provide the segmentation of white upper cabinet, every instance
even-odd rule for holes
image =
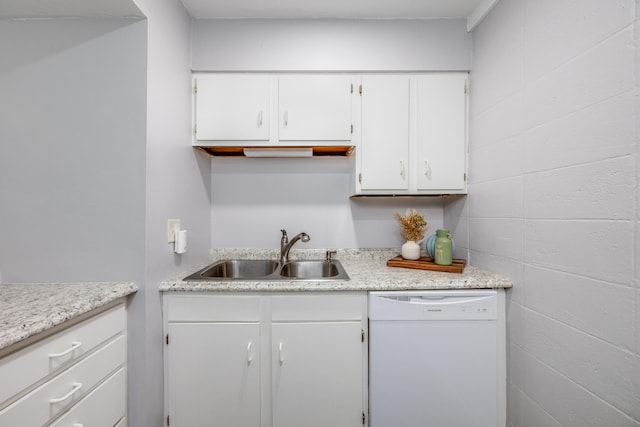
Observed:
[[[236,74],[199,74],[195,79],[197,90],[195,96],[195,104],[196,140],[201,141],[209,140],[216,141],[268,141],[270,137],[270,77],[266,75]]]
[[[467,112],[467,72],[443,72],[436,73],[393,75],[366,75],[362,77],[360,130],[356,132],[358,141],[355,191],[356,195],[399,195],[466,194]]]
[[[459,191],[466,189],[466,113],[467,109],[466,98],[467,73],[435,73],[416,78],[417,101],[416,114],[417,136],[417,190],[434,190]]]
[[[351,101],[352,91],[351,77],[342,75],[287,75],[279,77],[278,82],[279,120],[279,140],[284,141],[350,141],[352,129],[351,113],[352,109]]]
[[[353,194],[358,195],[420,195],[465,194],[467,190],[467,72],[424,72],[420,73],[306,74],[302,73],[194,73],[197,89],[194,101],[195,136],[192,144],[214,155],[243,155],[246,147],[267,148],[264,152],[274,153],[272,148],[313,147],[314,155],[348,155],[355,151],[355,176]]]
[[[362,112],[361,127],[361,133],[362,143],[358,155],[360,159],[361,169],[359,176],[359,182],[362,190],[398,190],[409,190],[409,76],[367,75],[362,78],[361,105]]]
[[[239,73],[232,74],[210,73],[195,73],[194,80],[196,88],[194,98],[194,146],[242,146],[349,145],[352,137],[352,91],[351,76],[330,74],[320,75],[295,74],[288,75]]]

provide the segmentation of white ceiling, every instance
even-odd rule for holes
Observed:
[[[181,0],[187,10],[193,18],[200,19],[223,18],[353,18],[357,19],[368,18],[467,18],[483,0]]]
[[[55,18],[60,17],[145,17],[136,5],[133,0],[0,0],[0,18],[40,18],[51,17]]]
[[[261,18],[281,18],[285,19],[302,18],[353,19],[429,19],[444,18],[467,19],[467,27],[471,31],[477,24],[499,0],[174,0],[181,1],[190,15],[196,19]],[[133,0],[0,0],[0,18],[89,17],[145,17]]]

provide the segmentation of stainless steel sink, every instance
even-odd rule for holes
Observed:
[[[332,278],[339,279],[347,274],[337,260],[328,261],[316,260],[302,260],[300,261],[291,261],[287,263],[281,268],[280,273],[281,276],[301,280],[308,280]]]
[[[185,280],[229,279],[244,280],[250,280],[264,277],[272,274],[279,268],[279,262],[272,260],[259,260],[237,259],[225,260],[219,261],[185,278]]]
[[[282,280],[293,280],[298,281],[302,280],[313,281],[340,280],[349,280],[349,277],[339,260],[296,260],[287,262],[283,265],[274,260],[260,259],[256,260],[246,259],[228,259],[218,261],[185,278],[186,281],[229,280],[233,281],[244,280]]]

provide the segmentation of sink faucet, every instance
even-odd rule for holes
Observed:
[[[293,245],[299,240],[303,242],[308,242],[310,239],[309,235],[303,232],[296,235],[289,242],[288,236],[286,230],[281,229],[282,235],[280,245],[280,261],[281,265],[289,261],[289,253]]]

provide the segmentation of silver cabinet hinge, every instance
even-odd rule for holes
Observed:
[[[193,130],[194,134],[197,134],[197,124],[194,124]]]
[[[197,82],[198,81],[194,82],[193,93],[196,94],[197,94],[198,90],[197,86]]]
[[[365,425],[366,420],[365,415],[364,411],[363,413],[362,411],[362,425]]]
[[[363,93],[363,87],[361,83],[359,86],[359,94],[362,95]]]
[[[350,129],[351,134],[353,134],[354,130],[354,128],[353,124],[351,124]]]
[[[359,173],[358,178],[359,185],[360,184],[362,184],[362,173]]]
[[[354,87],[353,83],[351,83],[350,88],[350,93],[353,93]]]

